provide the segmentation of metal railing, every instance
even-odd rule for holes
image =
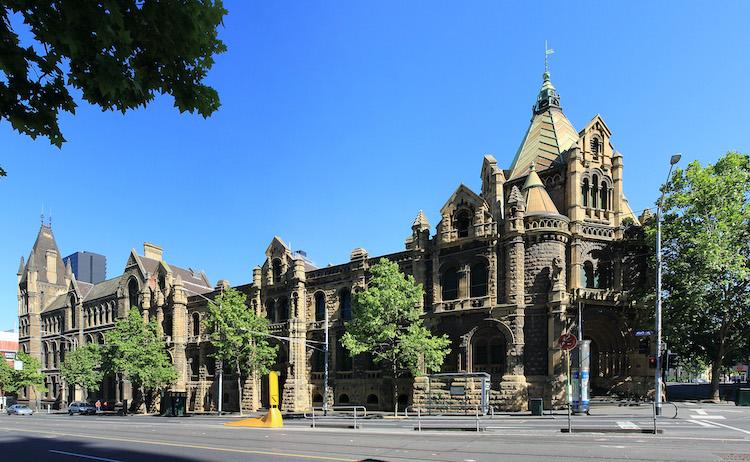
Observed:
[[[422,431],[422,407],[407,406],[404,410],[404,416],[408,418],[408,409],[412,407],[412,411],[416,411],[417,422],[417,426],[416,430],[420,432]],[[480,417],[486,415],[481,413],[480,412],[479,406],[474,406],[474,415],[475,431],[481,432]],[[429,421],[434,422],[452,422],[457,420],[455,419],[429,419]]]
[[[358,419],[367,417],[367,410],[365,406],[331,406],[326,408],[322,407],[312,407],[309,413],[305,410],[304,414],[304,418],[312,420],[312,428],[316,428],[316,411],[320,411],[327,418],[346,420],[353,418],[353,428],[356,429],[360,428],[358,423]],[[351,417],[342,415],[335,415],[336,412],[343,412],[347,411],[351,412]]]

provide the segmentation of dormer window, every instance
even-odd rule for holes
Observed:
[[[282,272],[282,264],[280,259],[277,258],[272,261],[272,263],[273,283],[276,284],[280,282],[281,282]]]
[[[601,142],[598,137],[594,137],[591,141],[591,148],[592,154],[595,158],[599,156],[601,152]]]
[[[455,221],[457,232],[458,238],[468,237],[472,219],[471,214],[469,210],[463,209],[457,213]]]

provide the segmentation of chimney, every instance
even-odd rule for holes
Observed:
[[[144,257],[160,261],[162,260],[163,251],[161,247],[151,243],[144,242]]]

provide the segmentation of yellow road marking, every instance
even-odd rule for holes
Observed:
[[[79,437],[102,440],[155,445],[197,449],[227,452],[276,456],[305,459],[326,460],[341,462],[356,462],[360,459],[349,459],[301,454],[277,452],[216,447],[199,445],[184,443],[174,443],[166,441],[153,441],[124,438],[106,437],[93,435],[66,433],[50,431],[20,429],[16,428],[0,428],[0,429],[11,432],[21,432],[52,435],[75,437]]]

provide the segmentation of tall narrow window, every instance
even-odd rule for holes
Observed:
[[[595,209],[597,208],[598,192],[598,177],[597,175],[593,175],[591,189],[591,207]]]
[[[277,322],[276,315],[274,299],[268,299],[266,302],[266,315],[269,322],[273,323]]]
[[[583,266],[584,286],[587,288],[595,288],[594,273],[593,263],[590,261],[586,261]]]
[[[289,302],[286,297],[282,297],[278,302],[278,314],[281,322],[286,321],[290,318],[289,307]]]
[[[281,282],[282,272],[282,264],[280,259],[277,258],[272,261],[272,263],[273,283],[276,284],[280,282]]]
[[[589,180],[587,178],[583,180],[582,189],[582,204],[584,207],[588,207],[589,203],[589,191],[590,187],[589,184]]]
[[[315,295],[315,317],[316,321],[323,321],[325,318],[326,309],[325,294],[322,292],[317,292]]]
[[[194,312],[192,316],[193,324],[193,336],[197,337],[198,336],[200,335],[200,327],[201,329],[200,322],[200,315],[198,312]]]
[[[344,288],[339,292],[340,310],[340,315],[342,319],[346,321],[351,320],[352,315],[351,306],[351,293],[348,288]]]
[[[487,295],[488,289],[488,269],[486,263],[477,263],[471,266],[471,271],[470,275],[471,279],[470,296],[473,297],[482,297]]]
[[[459,238],[468,237],[471,224],[471,214],[469,210],[463,209],[457,213],[456,220],[456,227]]]
[[[600,207],[605,210],[609,209],[608,208],[608,192],[607,183],[603,181],[601,184],[600,195]]]
[[[446,301],[450,300],[454,300],[458,298],[458,274],[457,267],[453,266],[444,269],[441,276],[442,294],[442,300]]]
[[[76,328],[77,322],[77,309],[75,301],[75,297],[72,295],[70,296],[71,318],[71,328]]]
[[[599,139],[595,137],[591,139],[591,150],[594,157],[596,157],[600,154],[601,150],[601,143]]]
[[[137,281],[133,278],[131,278],[128,284],[128,291],[129,301],[130,307],[140,308],[139,297],[139,290]]]

